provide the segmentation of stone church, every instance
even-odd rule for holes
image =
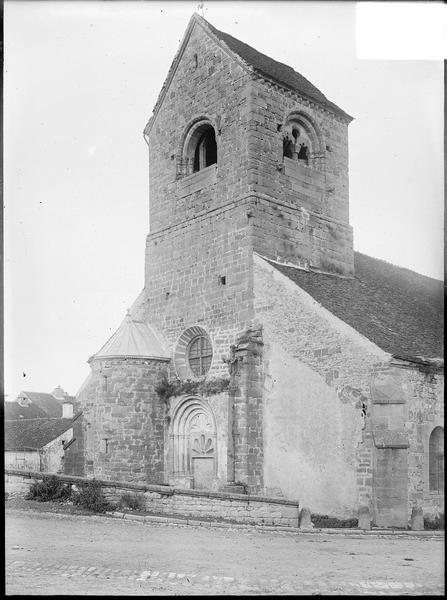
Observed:
[[[432,516],[444,510],[443,413],[443,291],[441,282],[353,251],[348,192],[348,127],[352,118],[295,70],[264,55],[193,14],[143,134],[149,149],[150,187],[150,230],[147,237],[144,288],[114,335],[89,359],[91,373],[77,395],[83,411],[66,464],[67,472],[108,480],[149,483],[296,499],[316,512],[342,517],[355,515],[360,506],[369,506],[375,525],[406,526],[413,506]]]

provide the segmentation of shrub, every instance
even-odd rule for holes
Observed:
[[[105,512],[109,510],[113,510],[115,508],[105,497],[101,484],[93,479],[92,481],[80,484],[79,491],[73,493],[72,498],[73,502],[81,507],[93,512]]]
[[[444,530],[445,528],[444,513],[441,513],[435,517],[425,517],[424,520],[424,529],[429,530]]]
[[[54,476],[43,476],[42,481],[36,481],[32,484],[25,499],[43,502],[62,500],[66,500],[70,498],[71,491],[69,485],[61,481]]]
[[[133,494],[127,492],[122,494],[120,500],[119,504],[120,508],[129,508],[132,510],[142,510],[145,506],[145,501],[144,494],[140,493]]]
[[[340,519],[326,515],[311,514],[311,520],[315,527],[320,528],[356,528],[358,525],[358,519],[354,518],[348,519]]]
[[[202,395],[213,395],[228,390],[230,382],[229,378],[217,378],[205,381],[181,380],[177,378],[169,380],[165,375],[159,382],[155,389],[156,392],[161,399],[166,403],[171,397],[176,396],[194,394],[198,393]]]

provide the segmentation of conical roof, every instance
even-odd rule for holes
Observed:
[[[168,352],[163,348],[162,344],[153,330],[149,325],[141,321],[133,320],[128,310],[126,316],[119,328],[95,355],[89,359],[118,357],[139,358],[148,358],[166,360],[170,358]]]

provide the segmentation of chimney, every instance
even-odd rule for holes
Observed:
[[[59,400],[63,400],[67,394],[60,386],[59,384],[52,392],[52,395]]]
[[[69,419],[73,418],[73,403],[67,400],[62,403],[62,418],[66,418]]]

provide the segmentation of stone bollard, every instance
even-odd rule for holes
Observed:
[[[365,506],[360,506],[358,512],[358,528],[364,530],[370,530],[371,528],[371,519],[369,507]]]
[[[414,506],[412,510],[411,517],[411,530],[416,531],[420,531],[424,530],[424,522],[423,511],[421,507]]]
[[[302,508],[300,512],[299,524],[299,528],[302,529],[310,529],[314,527],[314,526],[311,520],[311,510],[308,508]]]

